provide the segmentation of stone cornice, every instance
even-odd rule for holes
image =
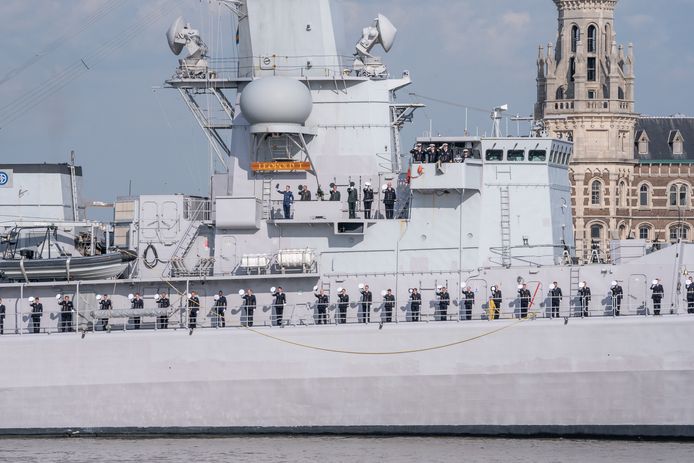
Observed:
[[[571,10],[575,11],[580,10],[586,10],[605,9],[614,11],[616,7],[618,0],[553,0],[559,10]]]

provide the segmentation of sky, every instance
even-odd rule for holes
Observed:
[[[0,163],[66,162],[72,149],[84,171],[85,200],[112,202],[118,195],[166,193],[208,194],[209,148],[203,134],[175,91],[161,88],[164,81],[173,74],[178,61],[168,47],[163,33],[180,14],[200,32],[215,56],[229,54],[233,47],[234,33],[230,13],[211,0],[0,0],[0,16],[3,20],[3,65],[0,69]],[[477,109],[509,104],[510,114],[531,115],[536,95],[536,61],[538,45],[556,41],[557,11],[552,0],[341,0],[347,54],[377,13],[383,13],[399,28],[395,46],[384,59],[393,76],[409,69],[414,83],[399,99],[428,105],[415,116],[414,123],[402,133],[405,147],[431,127],[436,134],[462,134],[465,122],[465,110],[460,106],[469,106],[469,130],[482,134],[492,129],[488,113]],[[619,0],[615,27],[619,43],[635,45],[637,112],[650,115],[694,114],[694,59],[690,23],[694,15],[694,0]],[[515,135],[516,125],[510,124],[510,132]]]

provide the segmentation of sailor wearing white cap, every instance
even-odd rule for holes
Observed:
[[[586,282],[583,281],[579,283],[579,288],[578,292],[581,310],[581,314],[584,318],[589,316],[589,304],[592,296],[591,291]]]
[[[349,297],[345,288],[338,288],[338,303],[337,324],[345,324],[347,317],[347,311],[349,303]]]
[[[370,182],[366,182],[363,191],[364,219],[371,219],[371,210],[374,199],[374,192],[372,186]]]
[[[664,294],[664,288],[660,283],[660,279],[656,278],[652,283],[651,289],[652,293],[651,297],[653,301],[654,311],[654,315],[660,315],[661,309],[661,304]]]
[[[611,286],[612,303],[613,311],[615,316],[620,316],[621,305],[623,297],[623,288],[619,285],[617,281],[612,281]]]

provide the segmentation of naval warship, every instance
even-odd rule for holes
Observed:
[[[694,315],[689,315],[685,287],[692,285],[687,269],[694,266],[694,246],[681,240],[656,250],[640,240],[612,241],[609,257],[597,252],[588,262],[575,256],[569,169],[573,143],[536,134],[527,137],[450,135],[401,141],[401,131],[420,106],[396,99],[412,82],[409,72],[393,75],[377,52],[393,47],[397,28],[382,14],[363,30],[353,55],[340,56],[334,32],[340,21],[329,0],[224,0],[237,21],[237,57],[212,57],[199,32],[179,18],[166,33],[171,52],[183,56],[165,86],[179,93],[217,156],[208,196],[146,195],[117,198],[112,223],[88,221],[81,200],[82,170],[74,165],[1,165],[0,209],[15,220],[3,224],[1,298],[5,309],[0,344],[0,435],[20,434],[337,433],[694,437],[694,406],[687,399],[694,376]],[[450,153],[431,161],[409,151],[417,143]],[[651,298],[656,278],[663,285],[660,317]],[[34,271],[38,261],[51,272]]]

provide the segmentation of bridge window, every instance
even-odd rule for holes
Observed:
[[[542,162],[546,161],[547,157],[546,150],[530,150],[529,153],[529,161],[534,162]]]
[[[523,150],[509,150],[507,153],[507,160],[510,162],[521,162],[525,160],[525,151]]]
[[[587,42],[588,48],[588,53],[594,53],[596,52],[597,34],[597,30],[595,26],[591,25],[588,29],[588,38]]]
[[[487,150],[486,153],[486,160],[489,161],[503,161],[503,150]]]

